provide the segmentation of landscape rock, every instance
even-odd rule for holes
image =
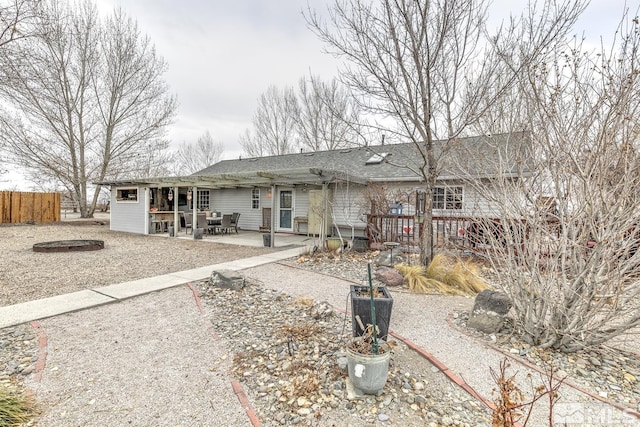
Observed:
[[[489,290],[484,290],[477,295],[474,306],[470,315],[467,325],[470,327],[485,333],[494,333],[500,331],[504,323],[504,319],[512,305],[507,294],[502,292]]]
[[[219,271],[213,271],[210,277],[208,282],[210,286],[212,286],[224,289],[241,290],[245,285],[245,278],[240,274],[236,271],[228,270],[221,270]]]
[[[407,257],[398,249],[392,250],[394,251],[389,250],[380,252],[380,253],[376,259],[375,264],[379,266],[383,266],[392,267],[395,265],[407,262]]]
[[[345,425],[361,426],[372,425],[424,425],[426,408],[438,407],[445,413],[456,413],[459,402],[476,401],[453,383],[446,381],[440,371],[433,372],[420,356],[404,344],[399,344],[392,353],[393,364],[389,368],[387,382],[379,396],[359,395],[350,382],[346,369],[346,344],[351,338],[351,331],[345,328],[346,315],[334,309],[332,314],[315,319],[313,314],[329,312],[325,302],[295,298],[248,282],[240,291],[209,286],[203,281],[200,295],[213,328],[228,348],[233,363],[231,371],[241,383],[259,417],[268,425],[307,425],[314,426]],[[465,409],[461,410],[461,424],[476,425],[491,420],[487,411]],[[401,397],[404,382],[409,384],[408,394],[412,396],[411,404]]]
[[[400,272],[394,268],[390,267],[382,266],[376,269],[374,274],[376,279],[380,281],[387,286],[391,287],[395,287],[402,286],[404,278]]]

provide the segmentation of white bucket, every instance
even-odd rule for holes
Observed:
[[[347,362],[349,378],[357,390],[365,394],[378,394],[387,382],[388,370],[391,353],[390,347],[386,343],[379,341],[379,348],[385,353],[373,354],[363,354],[353,351],[347,344]],[[361,339],[357,338],[349,342]]]

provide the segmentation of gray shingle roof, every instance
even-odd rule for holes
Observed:
[[[244,174],[314,168],[348,174],[369,181],[391,180],[396,181],[415,181],[420,179],[419,171],[422,157],[416,145],[412,143],[383,145],[336,150],[239,159],[221,161],[192,175],[202,176],[240,173]],[[522,153],[526,135],[500,134],[501,135],[461,138],[449,144],[450,150],[442,157],[440,178],[449,178],[459,176],[493,176],[497,173],[496,164],[502,158],[501,171],[515,174],[518,167],[518,159],[527,158]],[[371,164],[366,164],[375,154],[387,154],[382,162]],[[438,141],[435,145],[437,155],[442,154],[443,141]]]
[[[149,178],[102,182],[103,185],[124,185],[147,184],[208,187],[215,188],[279,184],[318,184],[336,179],[347,180],[364,184],[375,181],[414,182],[421,181],[422,153],[414,143],[406,143],[282,155],[221,161],[189,176]],[[434,146],[436,157],[440,158],[439,179],[490,177],[500,174],[519,176],[526,172],[529,143],[528,133],[459,138],[445,145],[445,141],[435,141]],[[381,162],[370,162],[373,156],[385,154]]]

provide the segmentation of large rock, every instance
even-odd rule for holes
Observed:
[[[404,278],[400,272],[394,268],[383,266],[376,269],[374,275],[376,279],[380,281],[387,286],[391,287],[395,287],[402,286]]]
[[[499,331],[503,325],[505,317],[511,308],[512,304],[507,294],[501,292],[489,290],[484,290],[477,295],[473,309],[469,317],[467,326],[486,333],[494,333]]]
[[[223,270],[219,271],[213,271],[209,279],[209,285],[221,288],[231,289],[235,290],[239,290],[243,288],[245,284],[245,278],[240,274],[236,271],[228,270]]]

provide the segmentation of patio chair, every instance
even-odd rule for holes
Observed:
[[[231,228],[232,226],[237,234],[238,232],[238,223],[240,215],[241,214],[237,212],[233,212],[231,218]]]
[[[224,214],[222,217],[221,222],[219,226],[217,226],[220,231],[221,234],[229,233],[229,231],[232,227],[231,222],[232,215],[228,214]]]
[[[192,220],[192,215],[186,214],[183,212],[181,212],[181,224],[185,229],[185,233],[186,235],[188,231],[190,228],[192,233],[193,233]]]
[[[204,232],[208,230],[208,223],[206,219],[206,213],[202,212],[203,213],[197,213],[197,228],[199,228],[203,229],[203,233]]]

